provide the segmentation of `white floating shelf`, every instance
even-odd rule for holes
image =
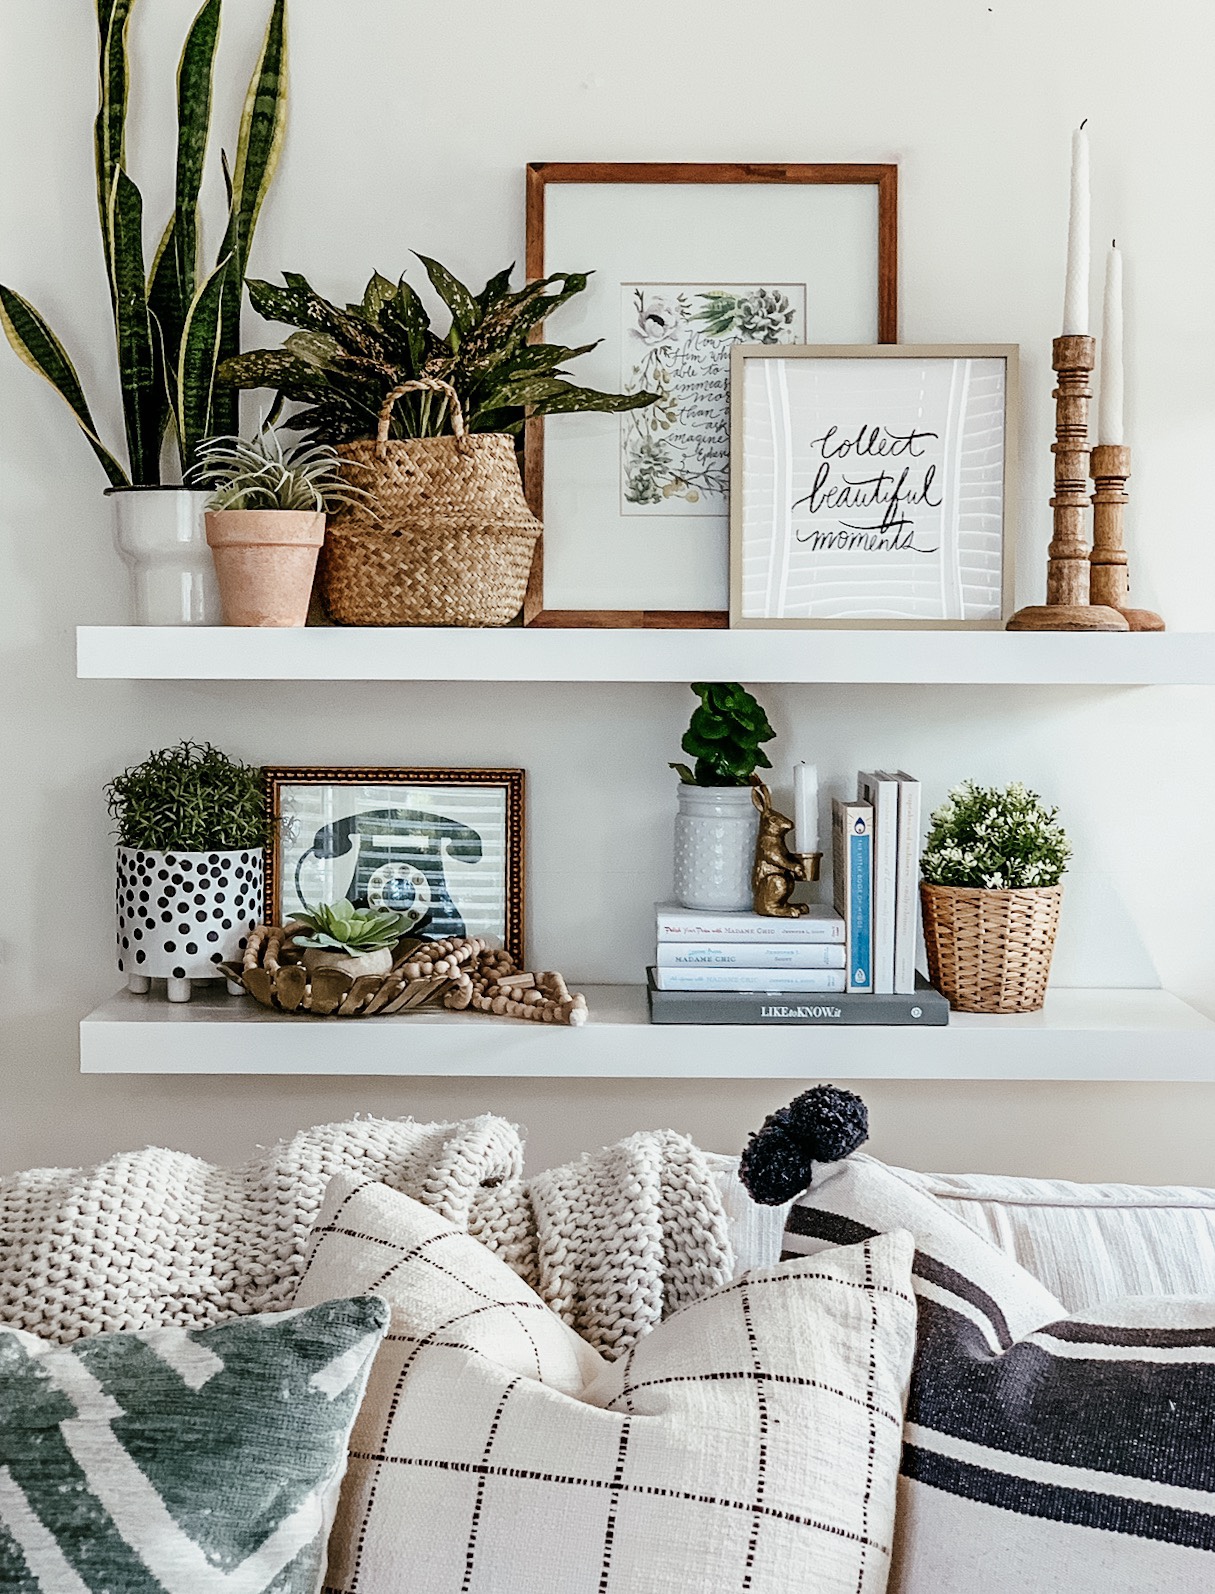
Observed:
[[[685,682],[698,679],[735,679],[756,683],[1215,685],[1215,633],[1094,634],[933,631],[828,631],[371,628],[246,629],[242,628],[79,627],[77,634],[77,674],[83,678],[185,680]]]
[[[81,1068],[84,1073],[615,1078],[943,1079],[1137,1081],[1215,1081],[1215,1023],[1164,990],[1054,988],[1042,1013],[1010,1017],[954,1015],[948,1028],[650,1026],[644,991],[640,986],[587,987],[592,1022],[578,1030],[451,1013],[348,1020],[284,1016],[210,986],[200,988],[190,1004],[170,1005],[158,993],[148,997],[120,992],[81,1022]]]

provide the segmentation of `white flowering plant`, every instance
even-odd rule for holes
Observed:
[[[1058,818],[1058,808],[1048,808],[1038,795],[1017,782],[1004,789],[981,787],[969,780],[951,790],[946,801],[931,815],[931,826],[921,860],[922,879],[931,884],[976,889],[1010,889],[1050,887],[1059,884],[1071,855],[1071,847]]]

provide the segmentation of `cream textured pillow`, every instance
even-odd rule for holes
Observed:
[[[298,1303],[372,1286],[394,1309],[354,1432],[324,1587],[338,1594],[609,1594],[688,1594],[748,1588],[754,1594],[880,1594],[887,1584],[903,1411],[914,1336],[910,1237],[895,1233],[745,1276],[675,1313],[610,1365],[554,1336],[571,1334],[504,1264],[407,1198],[343,1184],[326,1200]],[[576,1383],[599,1364],[599,1373],[577,1398]]]
[[[512,1124],[487,1116],[455,1124],[369,1119],[312,1127],[237,1168],[214,1167],[192,1156],[157,1148],[119,1155],[93,1169],[42,1169],[0,1177],[0,1323],[63,1342],[101,1331],[137,1331],[159,1326],[205,1327],[237,1314],[264,1312],[290,1306],[302,1268],[304,1247],[330,1177],[345,1171],[409,1190],[458,1226],[477,1228],[506,1216],[525,1232],[515,1215],[521,1196],[522,1145]]]

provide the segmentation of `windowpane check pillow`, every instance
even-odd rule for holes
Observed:
[[[66,1349],[14,1329],[0,1330],[0,1589],[30,1594],[316,1594],[344,1467],[346,1443],[389,1313],[383,1302],[370,1297],[299,1311],[242,1319],[199,1332],[175,1328],[97,1335]]]
[[[1215,1587],[1215,1301],[1192,1297],[1129,1297],[1070,1316],[1028,1273],[923,1193],[871,1158],[857,1157],[816,1171],[816,1182],[789,1210],[786,1251],[801,1254],[897,1225],[916,1234],[913,1283],[918,1302],[918,1342],[907,1415],[892,1589],[905,1594],[1124,1594],[1210,1594]]]
[[[324,1586],[336,1594],[560,1594],[683,1594],[736,1589],[761,1594],[882,1594],[888,1576],[903,1402],[914,1334],[909,1237],[894,1234],[743,1277],[674,1313],[613,1364],[568,1343],[573,1335],[501,1261],[409,1199],[387,1190],[352,1189],[348,1181],[327,1197],[298,1299],[371,1284],[394,1305],[392,1321],[356,1425]]]

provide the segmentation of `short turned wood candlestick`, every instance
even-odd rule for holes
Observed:
[[[1129,581],[1124,529],[1125,507],[1129,500],[1126,484],[1131,472],[1131,452],[1128,446],[1106,444],[1096,446],[1091,452],[1091,471],[1095,486],[1093,497],[1094,534],[1091,557],[1090,592],[1091,602],[1111,607],[1123,614],[1131,631],[1161,631],[1165,629],[1163,618],[1151,611],[1129,606]]]
[[[1053,393],[1056,401],[1056,430],[1053,498],[1054,532],[1048,551],[1047,604],[1020,609],[1008,623],[1008,630],[1125,631],[1130,627],[1117,609],[1090,601],[1089,545],[1085,536],[1085,517],[1089,502],[1089,431],[1090,378],[1096,362],[1096,339],[1085,335],[1066,335],[1053,340],[1052,366],[1059,379]]]

